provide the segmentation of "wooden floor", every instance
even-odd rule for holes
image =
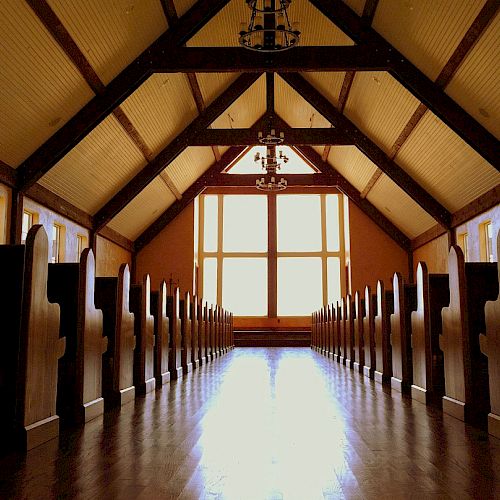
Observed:
[[[307,348],[239,348],[181,380],[167,386],[75,431],[65,431],[58,442],[46,444],[24,455],[11,455],[0,457],[0,499],[47,499],[54,498],[137,499],[294,499],[309,500],[322,498],[413,499],[500,498],[500,441],[440,413],[389,391]]]

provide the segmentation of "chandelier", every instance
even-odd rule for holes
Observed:
[[[261,156],[260,152],[256,152],[254,159],[255,163],[260,163],[262,168],[265,172],[264,176],[256,180],[256,189],[269,192],[284,190],[287,186],[287,181],[283,177],[278,181],[276,181],[276,173],[280,170],[281,166],[278,160],[280,160],[286,163],[290,160],[280,151],[278,157],[276,154],[276,147],[267,147],[267,152],[265,156]]]
[[[251,18],[248,24],[244,22],[240,23],[239,40],[239,44],[244,47],[251,50],[266,52],[275,52],[287,50],[299,44],[300,34],[298,23],[291,23],[289,20],[287,10],[292,0],[245,0],[248,6],[251,10]]]

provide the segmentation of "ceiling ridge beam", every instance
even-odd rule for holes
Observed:
[[[443,206],[414,180],[409,174],[392,160],[371,140],[364,134],[349,120],[343,115],[339,113],[335,106],[299,74],[284,73],[279,75],[320,113],[336,127],[341,130],[352,139],[354,144],[361,151],[377,166],[386,174],[404,191],[438,222],[448,227],[450,223],[451,215],[447,209]]]
[[[261,75],[252,73],[242,75],[234,82],[197,117],[160,152],[153,161],[149,163],[122,188],[95,214],[94,219],[95,225],[93,230],[97,231],[103,227],[136,196],[163,170],[189,146],[193,137],[202,132],[226,109],[250,87]]]
[[[244,151],[245,147],[232,147],[223,154],[221,160],[216,162],[195,181],[183,194],[182,199],[175,202],[166,210],[144,231],[138,237],[134,243],[136,252],[138,252],[154,239],[157,235],[199,195],[211,183],[211,179],[229,166]]]
[[[388,55],[390,60],[391,66],[389,73],[446,124],[451,129],[495,168],[500,171],[500,150],[498,140],[485,128],[464,110],[435,83],[409,61],[397,50],[372,28],[365,26],[361,18],[354,13],[342,0],[308,0],[331,21],[358,44],[362,45],[368,54],[374,54],[379,50]],[[497,5],[499,0],[494,0]]]
[[[158,61],[165,51],[165,47],[174,47],[186,42],[190,37],[225,6],[230,0],[199,0],[184,16],[183,15],[175,26],[165,32],[108,84],[102,93],[96,96],[89,102],[22,163],[18,168],[18,187],[24,190],[36,182],[45,174],[63,157],[82,140],[118,106],[142,84],[152,73],[152,60]]]

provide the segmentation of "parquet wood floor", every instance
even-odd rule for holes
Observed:
[[[9,454],[0,458],[0,499],[52,499],[288,499],[435,499],[500,498],[500,441],[441,413],[384,388],[348,369],[306,348],[239,348],[199,370],[78,429],[63,431],[59,439],[24,454]]]

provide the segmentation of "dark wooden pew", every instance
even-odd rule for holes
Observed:
[[[441,310],[448,305],[450,300],[449,289],[449,279],[447,274],[429,274],[425,262],[419,262],[417,269],[417,309],[411,313],[413,372],[413,384],[411,388],[411,397],[425,404],[433,404],[441,406],[444,393],[444,375],[443,354],[439,346],[439,341],[442,329]]]
[[[377,309],[377,296],[372,294],[370,286],[366,286],[365,289],[363,324],[364,354],[364,367],[363,371],[365,376],[373,379],[376,369],[375,337],[375,313]]]
[[[411,386],[413,382],[413,371],[411,337],[411,312],[417,309],[416,288],[416,284],[406,284],[404,278],[400,273],[396,272],[393,277],[393,286],[394,312],[390,315],[391,332],[392,366],[391,388],[395,390],[409,394]]]
[[[191,320],[191,306],[190,293],[186,291],[184,298],[180,303],[181,329],[181,364],[183,376],[192,371],[193,367],[191,360],[191,345],[192,347],[191,332],[192,327]]]
[[[234,318],[233,313],[230,312],[229,315],[229,326],[230,336],[229,334],[230,340],[230,348],[233,349],[234,347]]]
[[[345,308],[345,363],[347,367],[353,368],[355,360],[354,339],[354,319],[355,313],[353,299],[352,301],[352,297],[349,293],[346,297]]]
[[[485,314],[484,309],[486,301],[496,299],[498,295],[498,276],[496,263],[465,263],[462,251],[458,246],[451,246],[448,262],[450,297],[450,305],[442,309],[442,334],[440,340],[440,346],[444,355],[445,393],[443,400],[443,411],[459,419],[478,425],[487,424],[487,415],[490,411],[488,371],[488,358],[480,351],[479,334],[485,331]]]
[[[347,328],[346,319],[347,310],[345,298],[342,298],[340,302],[338,323],[339,335],[339,362],[346,365],[346,332]]]
[[[205,345],[204,354],[206,362],[208,362],[211,360],[210,341],[210,311],[207,303],[205,303],[204,308],[204,334],[203,334]]]
[[[176,287],[173,292],[173,295],[169,295],[167,299],[167,314],[169,318],[169,336],[170,340],[169,351],[169,371],[172,379],[176,379],[182,376],[181,356],[182,346],[181,328],[179,287]]]
[[[375,355],[376,369],[374,375],[375,380],[380,383],[385,383],[389,384],[392,376],[392,355],[390,339],[390,316],[394,311],[394,299],[392,291],[386,291],[383,283],[380,279],[377,283],[377,311],[374,319],[375,333]]]
[[[198,330],[199,352],[199,356],[200,364],[202,365],[206,364],[207,359],[206,356],[206,304],[202,304],[204,303],[201,299],[198,304]]]
[[[207,331],[208,335],[208,359],[212,361],[216,358],[215,351],[214,343],[215,329],[215,321],[214,323],[215,315],[214,307],[215,306],[211,305],[208,311],[208,327]]]
[[[1,406],[0,417],[1,441],[0,448],[13,444],[18,444],[29,450],[59,435],[59,418],[56,412],[56,403],[58,372],[58,361],[65,352],[65,338],[59,338],[59,305],[50,303],[47,299],[48,252],[48,239],[42,225],[35,225],[29,231],[25,245],[0,245],[0,312],[2,319],[2,346],[0,350],[0,396]]]
[[[216,304],[214,312],[215,331],[214,340],[214,346],[215,352],[217,357],[221,356],[221,307]]]
[[[104,334],[108,339],[108,348],[103,357],[103,394],[105,402],[105,408],[109,408],[127,403],[135,398],[135,388],[133,380],[134,354],[136,339],[134,333],[134,314],[129,311],[130,274],[128,265],[122,264],[119,270],[118,277],[96,277],[95,301],[96,307],[103,311],[103,326]]]
[[[154,329],[154,318],[150,310],[150,297],[151,291],[150,278],[147,274],[143,276],[142,284],[135,284],[130,287],[130,309],[134,316],[134,329],[136,340],[136,345],[134,353],[134,383],[137,393],[142,394],[155,390],[154,357],[155,340]]]
[[[156,386],[161,386],[170,381],[169,362],[169,319],[167,313],[167,286],[165,281],[162,281],[158,291],[151,292],[151,310],[154,320],[154,334],[155,338],[154,355],[154,374],[156,381]]]
[[[325,320],[324,307],[322,307],[319,311],[319,352],[324,355],[325,349]]]
[[[60,308],[60,328],[59,337],[66,337],[66,352],[59,362],[57,394],[57,414],[68,423],[84,423],[104,413],[104,400],[102,396],[102,356],[107,349],[108,340],[103,335],[103,312],[95,307],[95,260],[92,250],[86,249],[81,253],[80,263],[69,263],[49,264],[47,290],[48,299],[54,303],[58,303]]]
[[[485,328],[486,335],[481,335],[480,340],[480,345],[482,353],[488,357],[488,365],[490,396],[490,412],[488,416],[488,429],[489,433],[500,439],[500,337],[500,293],[498,297],[495,301],[487,301],[485,308]],[[500,255],[500,230],[497,236],[497,247],[498,251],[497,255]],[[500,282],[500,266],[498,266],[498,278]]]
[[[358,291],[356,291],[354,301],[354,323],[353,327],[354,333],[354,369],[362,374],[365,362],[365,357],[364,350],[365,352],[364,337],[364,328],[365,302]]]
[[[342,348],[342,344],[341,325],[342,317],[341,302],[337,302],[335,306],[335,312],[336,310],[334,329],[335,347],[334,360],[340,363],[341,362]]]
[[[327,307],[327,356],[333,358],[334,348],[333,332],[334,326],[334,316],[333,305],[328,304]]]
[[[191,310],[190,314],[191,318],[191,361],[193,368],[197,368],[200,366],[199,331],[199,319],[198,315],[199,307],[199,301],[197,296],[193,294],[193,299],[191,303]]]

